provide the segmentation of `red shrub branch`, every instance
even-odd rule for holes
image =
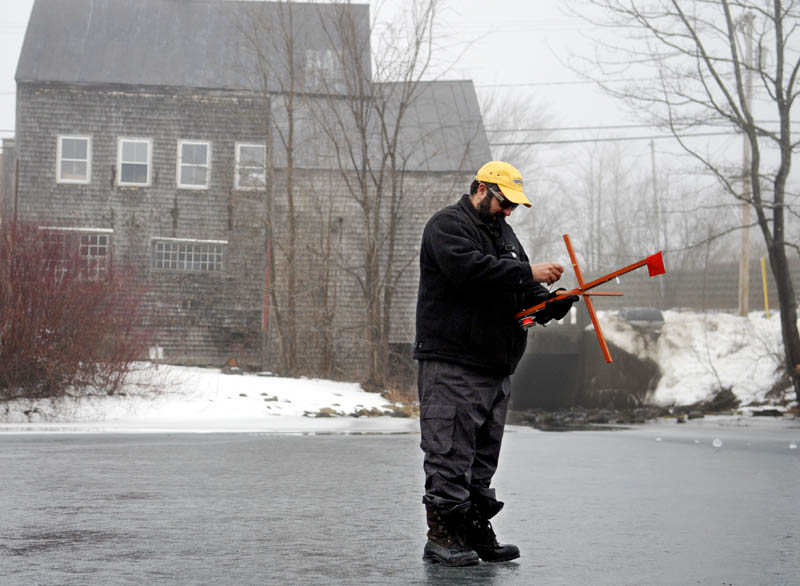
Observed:
[[[8,224],[0,226],[0,399],[53,397],[94,393],[119,394],[134,361],[145,356],[150,336],[146,311],[146,279],[137,279],[133,271],[108,262],[103,271],[96,271],[77,247],[64,247],[64,239],[52,239],[33,224]]]

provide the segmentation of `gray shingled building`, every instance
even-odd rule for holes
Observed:
[[[366,5],[295,4],[290,11],[280,3],[153,0],[36,0],[18,65],[16,137],[6,145],[6,170],[18,165],[18,192],[0,201],[0,216],[34,221],[79,249],[99,275],[113,262],[132,266],[150,281],[159,317],[157,343],[165,361],[195,364],[218,364],[233,356],[253,366],[276,368],[278,351],[275,317],[282,309],[282,295],[270,296],[270,290],[285,292],[288,176],[291,182],[298,225],[296,258],[298,338],[304,360],[301,371],[315,371],[321,320],[334,344],[330,350],[337,374],[351,377],[364,365],[365,315],[358,268],[363,265],[363,229],[354,185],[363,174],[347,166],[358,124],[325,125],[353,103],[352,79],[363,82],[364,94],[385,95],[391,113],[399,84],[374,84],[368,66],[353,75],[335,64],[342,45],[341,22],[351,23],[360,62],[369,63],[369,13]],[[472,82],[426,82],[404,118],[397,150],[403,198],[393,263],[402,269],[394,291],[391,343],[401,346],[413,340],[413,314],[417,280],[416,257],[421,228],[432,211],[455,199],[490,155]],[[293,75],[287,74],[285,43],[275,42],[286,23],[293,22]],[[376,165],[377,126],[370,121],[371,166]],[[291,120],[295,148],[285,147]],[[293,109],[287,106],[288,87],[292,87]],[[323,300],[328,313],[315,313]]]

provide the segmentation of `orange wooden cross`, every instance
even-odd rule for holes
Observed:
[[[564,233],[563,237],[579,287],[568,291],[563,291],[554,297],[524,310],[514,315],[521,327],[526,329],[535,325],[533,314],[545,307],[548,303],[574,295],[578,295],[583,297],[604,358],[607,364],[613,361],[593,306],[591,296],[622,296],[623,292],[590,292],[590,290],[615,278],[644,266],[648,267],[649,276],[652,277],[666,273],[661,250],[637,262],[612,272],[589,282],[584,281],[569,235]]]

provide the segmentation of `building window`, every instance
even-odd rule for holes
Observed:
[[[57,269],[59,273],[65,273],[76,264],[82,276],[92,280],[105,280],[108,275],[111,257],[111,230],[103,229],[40,227],[43,232],[50,261]]]
[[[340,92],[344,91],[344,86],[343,81],[344,77],[332,50],[328,49],[308,49],[305,54],[305,89],[309,91],[329,92],[331,91]]]
[[[165,239],[154,240],[153,255],[153,267],[158,270],[179,271],[217,272],[223,271],[224,248],[228,241],[212,241],[181,239]]]
[[[117,184],[121,186],[150,186],[152,159],[151,139],[120,138],[118,146],[118,157]]]
[[[236,164],[235,185],[236,189],[249,190],[263,189],[266,184],[266,149],[264,144],[254,144],[236,143]]]
[[[209,142],[189,141],[178,141],[178,158],[177,179],[178,187],[185,189],[207,189],[209,180],[210,160],[211,147]]]
[[[85,136],[58,136],[57,145],[57,183],[89,184],[91,175],[91,137]]]

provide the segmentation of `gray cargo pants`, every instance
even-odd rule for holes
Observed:
[[[500,376],[448,362],[433,360],[420,360],[418,367],[418,388],[420,403],[421,447],[424,452],[425,492],[423,503],[433,506],[444,515],[467,508],[472,504],[479,508],[487,518],[493,517],[504,505],[498,501],[490,483],[497,468],[510,392],[510,380],[508,376]]]

